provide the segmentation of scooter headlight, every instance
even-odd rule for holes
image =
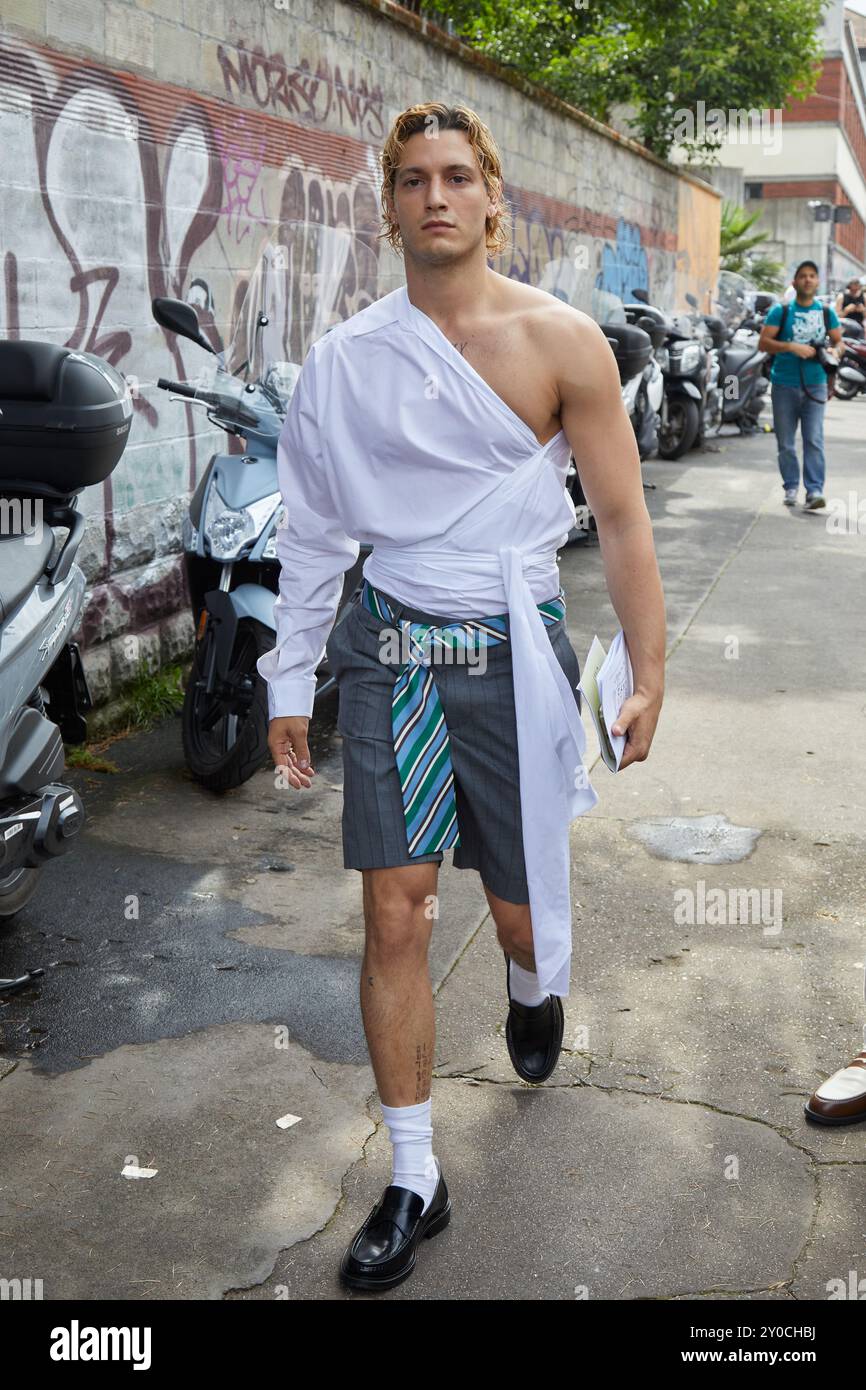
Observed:
[[[688,342],[683,345],[681,350],[672,358],[671,365],[672,370],[687,375],[699,365],[701,348],[697,342]]]
[[[276,493],[259,500],[247,507],[237,509],[229,507],[219,494],[216,487],[212,486],[209,490],[203,526],[203,530],[213,558],[224,560],[235,559],[246,545],[258,537],[280,501],[280,494]]]
[[[662,371],[665,372],[669,370],[670,358],[669,349],[665,346],[661,346],[655,350],[655,359]]]

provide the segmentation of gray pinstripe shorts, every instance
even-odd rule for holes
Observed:
[[[453,847],[453,866],[477,870],[490,891],[508,902],[527,903],[529,899],[523,850],[516,728],[510,642],[506,640],[485,648],[486,670],[471,671],[468,665],[441,663],[431,665],[449,734],[460,842]],[[400,660],[382,661],[379,632],[394,627],[356,601],[345,618],[332,629],[325,650],[339,690],[338,731],[342,737],[344,788],[342,823],[344,866],[360,870],[444,860],[442,850],[413,858],[408,854],[405,818],[391,726],[391,698]],[[581,672],[563,618],[546,628],[559,663],[574,690],[578,711],[582,700],[576,687]],[[384,593],[395,616],[428,623],[459,621],[413,608]]]

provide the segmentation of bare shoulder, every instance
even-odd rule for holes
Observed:
[[[605,335],[597,323],[586,313],[570,305],[546,291],[514,281],[508,281],[508,290],[504,296],[507,314],[518,322],[533,349],[548,354],[562,350],[596,352],[601,342],[606,343]]]

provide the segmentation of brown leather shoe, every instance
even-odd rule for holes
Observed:
[[[859,1053],[849,1064],[836,1072],[818,1087],[804,1107],[804,1112],[808,1119],[825,1124],[844,1124],[866,1119],[866,1050]]]
[[[505,1033],[509,1055],[515,1070],[522,1079],[537,1084],[547,1079],[555,1069],[560,1055],[564,1029],[564,1014],[561,997],[550,994],[540,1006],[525,1006],[510,997],[509,955],[504,952],[506,963],[506,974],[509,1004]]]

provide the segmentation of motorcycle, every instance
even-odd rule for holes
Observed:
[[[201,333],[194,308],[177,300],[154,299],[153,317],[166,330],[185,337],[215,356],[217,365],[206,387],[159,379],[156,386],[203,409],[209,420],[244,443],[244,453],[212,455],[192,496],[183,527],[184,565],[195,625],[195,647],[182,710],[182,741],[185,760],[195,779],[215,792],[240,786],[268,759],[268,686],[257,670],[258,659],[275,646],[274,600],[280,589],[276,534],[285,514],[278,483],[277,446],[292,391],[311,344],[337,322],[381,296],[375,253],[344,230],[306,222],[282,224],[280,242],[268,242],[251,277],[230,346],[218,353]],[[336,623],[342,622],[361,583],[361,570],[371,548],[367,545],[344,576]],[[336,687],[325,657],[317,669],[316,704]],[[373,284],[378,291],[357,302],[361,283]]]
[[[862,394],[866,394],[866,339],[862,325],[852,323],[850,327],[858,331],[852,332],[843,328],[842,347],[843,351],[835,381],[834,395],[843,400],[851,400]]]
[[[635,324],[644,319],[652,319],[656,336],[655,358],[662,375],[663,385],[658,436],[658,454],[665,459],[677,459],[692,447],[699,433],[704,406],[709,363],[707,342],[703,334],[697,335],[695,327],[686,315],[668,315],[656,307],[648,304],[633,291],[635,298],[624,306],[630,322]]]
[[[586,309],[601,327],[614,354],[620,377],[622,399],[634,430],[641,459],[648,457],[654,452],[657,444],[658,405],[661,397],[661,375],[653,359],[653,345],[648,329],[655,329],[649,320],[644,324],[628,324],[621,298],[609,292],[594,288]],[[589,533],[597,531],[595,520],[587,503],[572,455],[567,474],[567,486],[578,515],[578,522],[569,534],[567,545],[588,539]]]
[[[759,429],[759,418],[766,404],[771,363],[770,355],[758,348],[761,327],[776,297],[749,288],[748,282],[738,274],[724,271],[719,274],[717,303],[720,315],[704,315],[703,319],[719,357],[719,387],[706,422],[705,435],[717,435],[730,425],[742,434],[751,434]]]
[[[646,304],[644,292],[640,290],[641,304],[627,307],[618,296],[607,294],[608,307],[605,319],[600,321],[617,358],[622,382],[622,396],[633,427],[641,460],[649,459],[657,452],[664,383],[657,353],[665,338],[651,309],[641,312]],[[616,325],[628,325],[646,334],[650,340],[650,352],[647,358],[644,339],[632,339],[628,348],[618,333]],[[645,358],[643,370],[638,374],[634,368]]]
[[[80,795],[62,780],[65,767],[64,743],[81,744],[86,738],[86,712],[93,706],[78,645],[71,639],[79,624],[86,588],[85,575],[75,560],[86,525],[77,503],[84,488],[102,483],[117,466],[128,440],[133,410],[130,390],[122,375],[98,356],[47,343],[19,339],[0,343],[0,691],[0,921],[12,919],[34,896],[42,867],[73,849],[87,817]],[[0,983],[0,990],[16,988],[41,971]]]

